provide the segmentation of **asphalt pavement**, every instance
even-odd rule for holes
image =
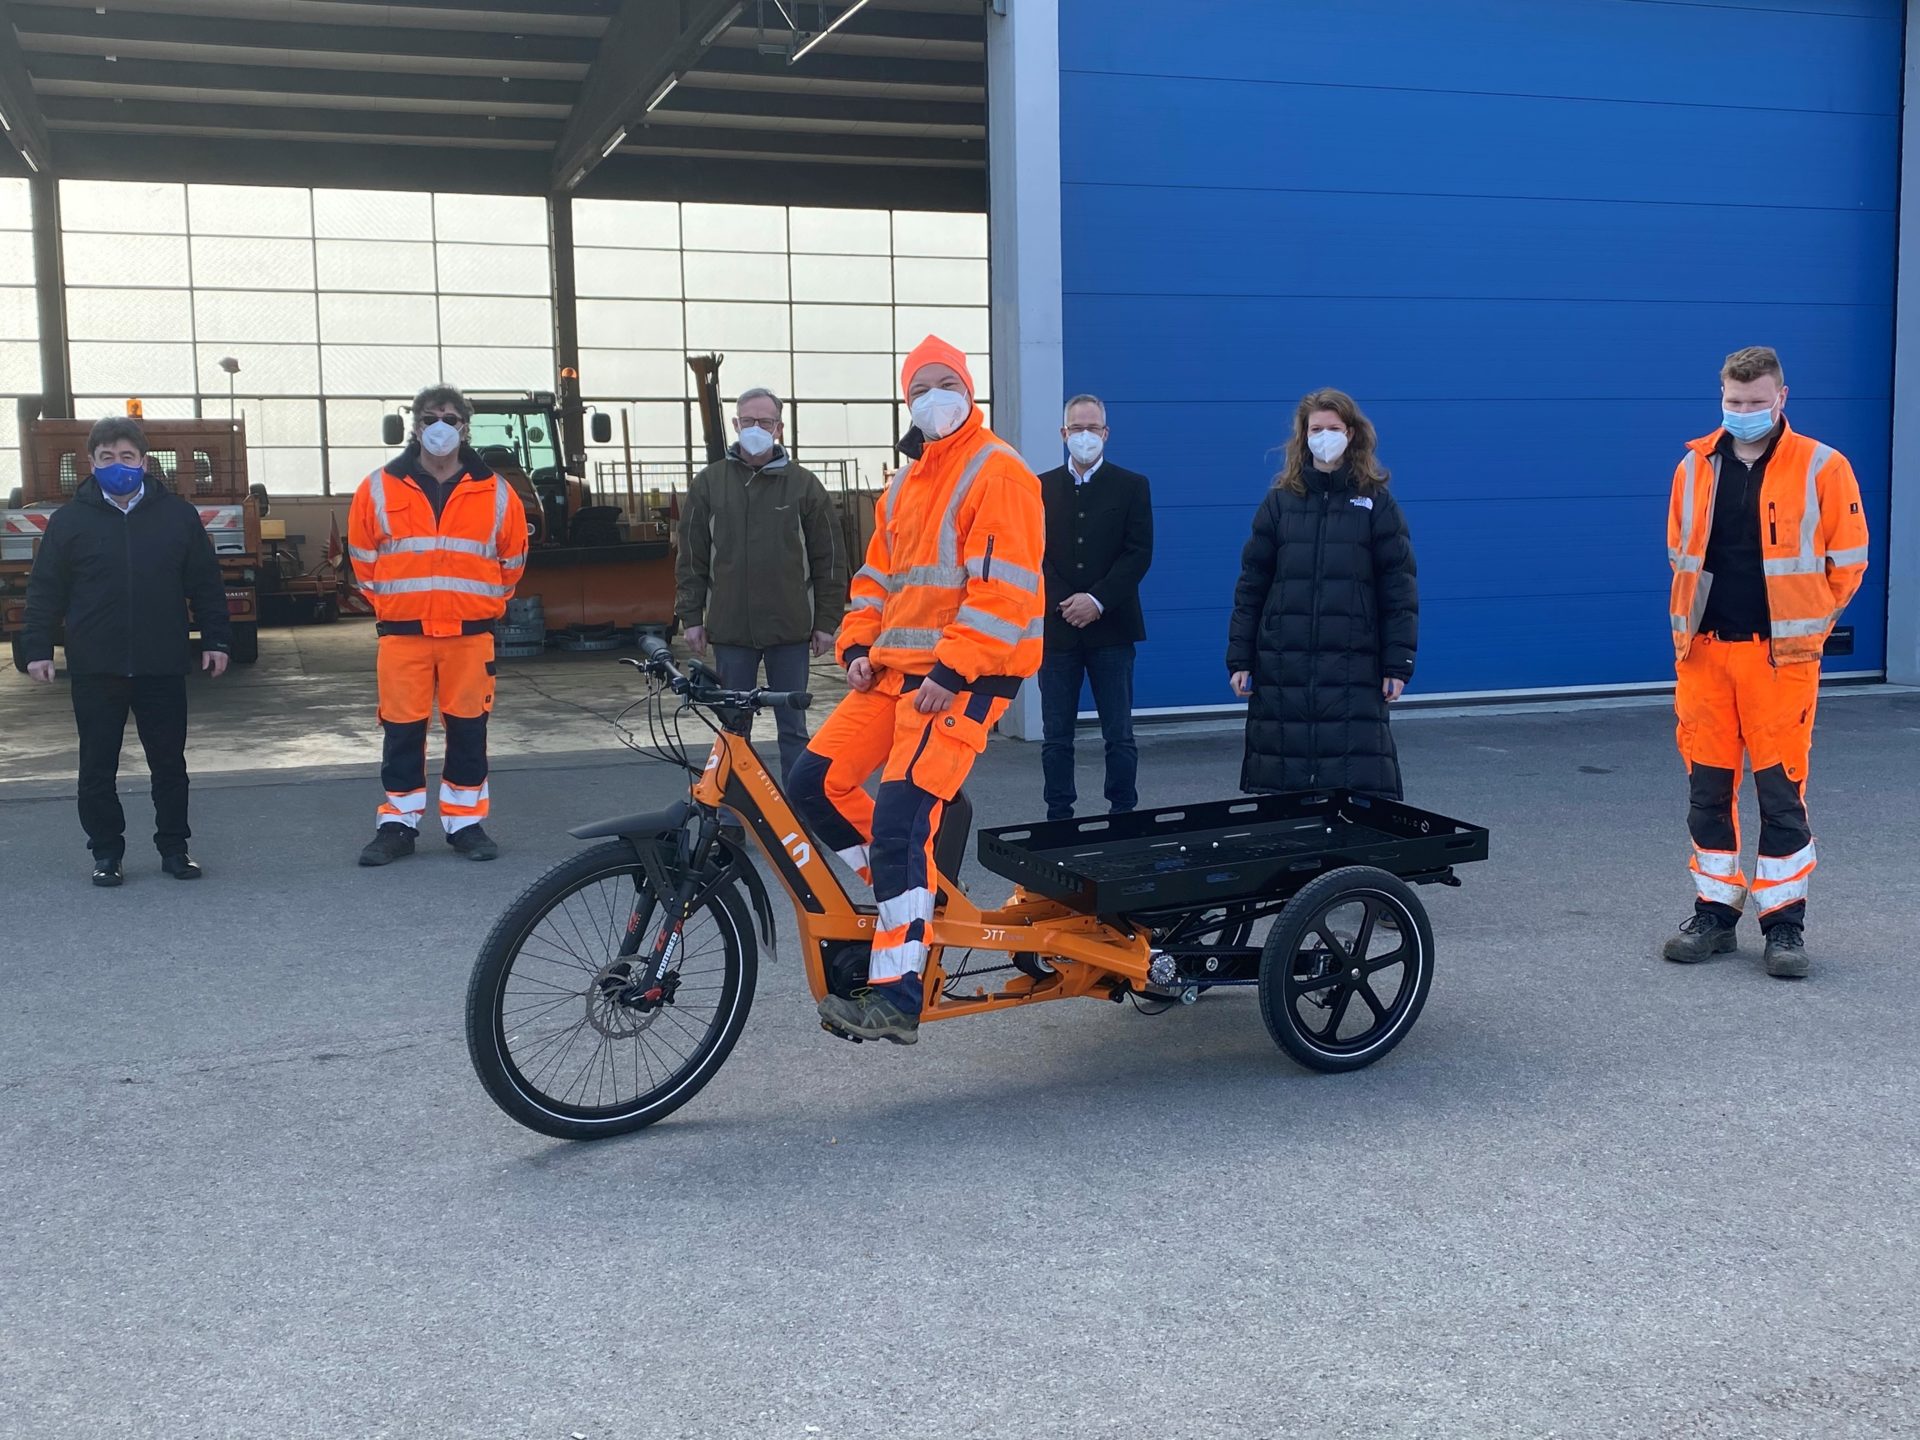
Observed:
[[[1809,932],[1816,973],[1798,984],[1765,978],[1751,927],[1737,956],[1687,969],[1658,962],[1655,948],[1687,910],[1683,790],[1669,716],[1656,706],[1517,716],[1409,717],[1399,728],[1412,802],[1491,826],[1495,857],[1427,899],[1439,946],[1433,997],[1406,1043],[1375,1068],[1340,1078],[1303,1073],[1271,1044],[1250,995],[1218,992],[1157,1018],[1092,1000],[934,1025],[914,1049],[838,1044],[816,1028],[785,918],[743,1039],[712,1085],[669,1120],[636,1136],[587,1146],[518,1129],[492,1106],[470,1072],[461,1031],[465,981],[484,930],[517,890],[574,848],[567,825],[672,799],[674,778],[623,751],[509,759],[493,778],[500,861],[475,866],[435,842],[386,871],[354,867],[378,798],[371,773],[231,774],[195,792],[197,886],[166,880],[141,840],[151,810],[133,794],[129,884],[94,891],[69,800],[0,791],[0,1434],[191,1437],[1331,1436],[1874,1437],[1920,1434],[1919,1049],[1911,980],[1920,936],[1920,696],[1878,692],[1824,701],[1811,784],[1821,855]],[[1145,804],[1232,794],[1239,740],[1219,729],[1144,734]],[[970,787],[983,824],[1031,818],[1040,782],[1036,748],[996,739]],[[1083,740],[1082,788],[1098,792],[1097,742]]]

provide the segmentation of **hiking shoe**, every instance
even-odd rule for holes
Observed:
[[[901,1046],[917,1043],[920,1020],[921,991],[916,977],[911,987],[899,984],[865,987],[855,991],[851,998],[830,994],[818,1003],[818,1010],[823,1028],[836,1035],[857,1041],[884,1039]]]
[[[1764,962],[1767,974],[1776,978],[1804,978],[1809,974],[1810,963],[1804,940],[1803,928],[1797,924],[1784,922],[1770,928],[1765,935]]]
[[[1688,964],[1701,962],[1716,954],[1731,952],[1737,948],[1736,927],[1719,916],[1708,912],[1696,912],[1681,925],[1678,932],[1666,941],[1661,952],[1662,958],[1670,962]]]
[[[93,885],[104,888],[118,887],[123,884],[124,879],[121,857],[96,858],[91,878]]]
[[[405,824],[390,822],[380,825],[374,838],[361,851],[358,863],[362,866],[383,866],[414,853],[416,838],[414,830]]]
[[[457,852],[472,861],[489,861],[497,858],[499,851],[497,843],[487,835],[481,825],[475,824],[450,833],[446,836],[448,844]]]
[[[168,875],[177,880],[197,880],[202,878],[203,870],[188,854],[182,852],[162,856],[162,870]]]

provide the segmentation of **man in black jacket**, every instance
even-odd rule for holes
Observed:
[[[146,470],[147,438],[132,418],[108,417],[94,425],[87,443],[93,471],[70,502],[52,515],[31,570],[22,640],[28,673],[37,682],[52,683],[55,629],[65,621],[67,659],[79,740],[79,812],[95,861],[92,881],[101,887],[121,885],[125,819],[115,786],[126,719],[132,714],[149,764],[156,817],[155,840],[166,874],[187,881],[203,873],[188,853],[188,775],[184,755],[187,721],[185,676],[191,665],[188,601],[203,636],[203,668],[217,677],[227,669],[230,629],[223,581],[214,549],[197,511]]]
[[[1136,808],[1137,751],[1132,730],[1134,645],[1146,637],[1138,590],[1152,558],[1152,511],[1148,478],[1105,461],[1104,450],[1109,433],[1104,403],[1084,393],[1067,403],[1062,433],[1071,457],[1069,463],[1040,476],[1046,513],[1044,656],[1038,678],[1042,705],[1044,796],[1049,819],[1071,818],[1076,800],[1073,746],[1083,675],[1091,688],[1105,743],[1105,797],[1113,814]]]

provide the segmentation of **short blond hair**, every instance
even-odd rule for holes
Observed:
[[[1769,346],[1749,346],[1736,351],[1726,357],[1720,374],[1723,381],[1748,383],[1769,375],[1784,386],[1783,368],[1777,352]]]

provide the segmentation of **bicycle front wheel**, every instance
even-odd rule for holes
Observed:
[[[511,1118],[540,1133],[566,1139],[591,1139],[626,1133],[659,1121],[700,1092],[725,1061],[747,1020],[757,977],[757,955],[750,921],[737,890],[729,884],[710,895],[688,917],[670,967],[652,994],[638,994],[635,981],[652,953],[664,910],[630,844],[615,840],[572,856],[535,882],[507,909],[485,941],[473,971],[467,996],[467,1031],[471,1062],[490,1096]]]

